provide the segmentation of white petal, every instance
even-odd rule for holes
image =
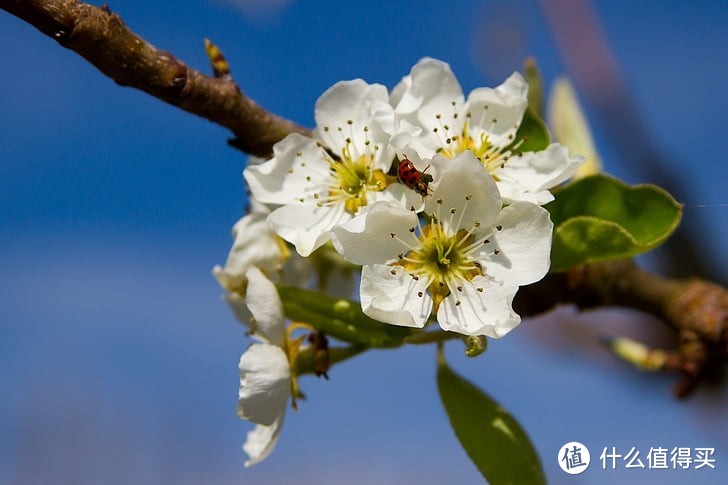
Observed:
[[[527,99],[528,85],[520,74],[516,72],[511,75],[504,83],[494,89],[490,88],[479,88],[472,91],[469,96],[466,105],[465,111],[470,114],[469,120],[470,126],[477,133],[482,130],[496,137],[503,136],[510,132],[515,132],[520,125],[523,115],[528,103]]]
[[[433,191],[431,195],[426,198],[425,211],[437,217],[453,233],[462,228],[470,229],[475,221],[479,222],[481,226],[488,226],[493,224],[501,208],[501,201],[497,186],[491,177],[476,158],[472,152],[464,151],[450,161],[438,155],[431,160],[438,178],[432,185]]]
[[[495,284],[487,278],[482,276],[476,276],[471,282],[461,281],[452,284],[462,287],[462,291],[455,289],[441,304],[438,311],[438,320],[440,325],[444,330],[456,332],[467,335],[485,335],[492,338],[499,338],[503,336],[520,323],[520,317],[512,309],[512,301],[517,289],[516,287]],[[482,293],[476,290],[482,288]]]
[[[257,267],[251,266],[245,274],[249,282],[246,295],[248,307],[254,318],[253,335],[262,337],[269,343],[282,347],[285,339],[285,319],[280,298],[274,285]]]
[[[401,118],[430,130],[437,125],[435,115],[440,114],[444,117],[449,118],[454,110],[452,103],[455,100],[457,108],[462,108],[464,97],[460,86],[448,64],[432,58],[423,58],[412,69],[410,75],[404,78],[399,85],[395,87],[390,100],[395,108],[396,114]]]
[[[526,152],[521,156],[512,156],[502,169],[497,170],[496,174],[501,180],[511,181],[514,185],[522,187],[524,191],[533,193],[552,188],[572,177],[583,162],[583,157],[570,157],[568,149],[562,145],[554,143],[541,152]]]
[[[315,190],[317,186],[323,185],[330,176],[326,153],[319,147],[313,139],[294,133],[274,145],[274,157],[266,162],[259,165],[249,165],[243,172],[246,181],[255,198],[262,202],[272,204],[284,204],[293,202]]]
[[[397,325],[422,328],[425,324],[432,310],[432,300],[427,291],[426,281],[422,278],[415,280],[400,266],[372,265],[362,267],[360,298],[363,312],[376,320]]]
[[[231,291],[239,291],[245,279],[245,273],[252,264],[271,275],[281,269],[285,258],[278,240],[272,228],[266,220],[269,210],[261,210],[261,204],[257,203],[258,210],[247,215],[238,221],[233,228],[233,236],[235,240],[229,254],[224,268],[215,267],[213,273],[223,287]]]
[[[314,135],[323,141],[326,146],[338,154],[339,150],[347,144],[345,139],[349,138],[357,151],[356,156],[363,155],[366,149],[364,141],[369,138],[372,145],[378,144],[381,150],[387,148],[389,135],[385,133],[393,131],[394,112],[389,103],[389,95],[385,86],[378,84],[369,84],[359,78],[354,80],[338,82],[321,95],[315,105],[315,116],[317,127]]]
[[[236,319],[247,327],[249,328],[251,325],[252,314],[249,309],[245,298],[236,293],[229,293],[223,296],[223,298],[228,304]]]
[[[290,367],[284,351],[278,346],[261,343],[257,343],[250,346],[241,357],[239,365],[240,375],[240,386],[237,413],[240,418],[248,420],[258,424],[269,426],[284,413],[287,401],[290,396]]]
[[[408,251],[401,241],[405,240],[413,244],[417,241],[408,230],[417,226],[417,214],[400,206],[385,202],[377,202],[367,210],[345,223],[332,228],[334,246],[345,259],[356,264],[367,264],[384,263],[397,257],[399,253]]]
[[[305,257],[328,241],[330,237],[330,230],[336,225],[347,221],[352,217],[345,210],[343,202],[330,206],[318,207],[314,205],[305,203],[294,203],[279,208],[272,212],[268,218],[269,223],[273,226],[278,235],[295,245],[297,251],[300,255]]]
[[[497,248],[500,254],[481,259],[486,274],[508,284],[521,286],[538,281],[543,278],[548,271],[550,264],[550,255],[553,226],[548,211],[542,207],[528,202],[515,202],[500,213],[497,224],[503,228],[499,231],[494,231],[492,238],[492,243],[487,246],[491,249]]]
[[[549,190],[542,190],[534,192],[531,192],[521,186],[515,181],[511,179],[506,179],[504,178],[495,183],[498,187],[500,194],[504,204],[511,204],[518,201],[528,202],[540,205],[544,205],[555,199]]]
[[[250,457],[243,466],[250,467],[262,461],[269,456],[276,445],[279,438],[284,419],[284,413],[269,426],[257,424],[254,429],[248,433],[246,441],[243,446],[243,451]]]

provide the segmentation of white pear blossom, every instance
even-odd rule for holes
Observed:
[[[213,274],[223,288],[229,291],[244,294],[245,275],[250,266],[256,266],[271,277],[279,272],[290,256],[290,252],[284,241],[279,238],[266,220],[270,212],[268,208],[254,199],[250,199],[250,212],[239,220],[233,227],[232,234],[234,241],[224,267],[217,265],[213,268]]]
[[[512,203],[518,200],[544,204],[554,199],[548,190],[571,177],[583,160],[579,157],[570,157],[567,149],[557,144],[552,144],[545,150],[538,152],[522,152],[517,149],[524,140],[517,140],[516,135],[528,104],[527,97],[528,85],[519,73],[514,73],[502,84],[494,89],[485,87],[474,89],[466,100],[459,84],[447,63],[426,57],[413,67],[410,73],[394,89],[390,99],[400,125],[406,124],[420,127],[420,136],[412,136],[412,129],[396,134],[392,142],[396,148],[412,147],[424,158],[430,158],[436,154],[451,158],[465,151],[471,151],[496,182],[504,202]]]
[[[275,145],[273,158],[263,164],[246,167],[244,176],[255,198],[264,203],[278,206],[267,218],[279,236],[294,244],[299,255],[306,256],[329,240],[331,228],[352,218],[361,208],[382,200],[403,200],[413,195],[387,174],[395,155],[389,144],[390,134],[394,129],[394,114],[386,87],[376,84],[370,85],[360,79],[336,83],[318,99],[315,109],[316,128],[313,139],[292,133]]]
[[[432,185],[432,194],[425,199],[425,218],[399,205],[383,202],[375,203],[371,209],[334,229],[334,244],[344,257],[357,264],[363,264],[360,291],[363,312],[377,320],[404,326],[423,327],[434,312],[442,329],[469,335],[484,335],[495,338],[502,337],[520,322],[520,317],[513,311],[511,303],[519,286],[539,281],[548,272],[553,225],[546,210],[533,203],[518,201],[503,209],[498,188],[472,152],[464,151],[450,160],[438,155],[431,162],[438,175]]]
[[[274,448],[279,436],[288,401],[296,387],[295,378],[292,372],[290,362],[291,349],[288,341],[281,301],[273,284],[257,267],[251,266],[245,273],[248,285],[245,301],[252,316],[251,335],[260,342],[251,345],[242,355],[239,364],[240,384],[237,413],[240,418],[248,420],[256,424],[255,428],[249,432],[243,448],[249,457],[244,466],[251,466],[265,459]]]

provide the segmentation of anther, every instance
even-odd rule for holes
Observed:
[[[438,286],[441,288],[445,286],[445,283],[441,281],[439,283],[438,281]]]
[[[455,214],[456,213],[456,209],[455,208],[451,208],[450,211],[451,214]]]
[[[487,239],[483,241],[483,244],[487,244],[491,242],[489,241],[491,240]]]
[[[471,196],[470,194],[466,196],[465,199],[468,201],[472,199],[472,194]]]
[[[417,295],[419,296],[417,297],[423,297],[423,293],[422,291],[418,291]]]
[[[481,268],[482,266],[479,262],[475,262],[473,263],[476,268]]]
[[[324,126],[323,128],[325,132],[328,132],[329,131],[329,127],[328,126]]]
[[[457,286],[457,290],[460,292],[464,291],[463,290],[462,286]]]
[[[293,172],[293,168],[290,168],[286,171],[290,174],[294,173]]]
[[[501,231],[503,227],[501,226],[503,225],[497,225],[496,228],[498,231]]]
[[[393,240],[396,236],[396,234],[394,233],[390,233],[390,236]]]
[[[435,116],[437,120],[441,119],[441,114],[436,114]]]
[[[455,305],[458,306],[462,305],[461,304],[461,301],[457,300],[459,301],[456,301]]]
[[[442,198],[438,198],[436,201],[437,204],[441,204],[443,203],[443,199]]]
[[[399,259],[404,259],[404,255],[403,253],[399,253],[398,256]]]
[[[393,275],[396,275],[396,270],[393,269],[389,272]]]
[[[479,287],[475,289],[477,290],[477,291],[481,293],[483,293],[484,289],[481,287]]]
[[[479,221],[474,221],[473,226],[477,228],[477,227],[481,227],[479,226],[481,225]]]
[[[497,249],[495,249],[494,252],[495,255],[497,255],[501,252]]]
[[[412,279],[415,281],[419,281],[419,277],[416,275],[411,275]]]
[[[347,119],[347,124],[352,125],[353,123],[353,122],[350,118],[348,121]]]
[[[413,227],[409,229],[410,234],[411,233],[414,233],[415,232],[415,228]]]

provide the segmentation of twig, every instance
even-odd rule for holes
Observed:
[[[230,144],[246,152],[260,156],[269,155],[273,144],[293,132],[308,134],[308,130],[268,112],[243,94],[232,80],[207,76],[189,67],[170,53],[156,48],[128,29],[124,22],[105,5],[100,8],[74,0],[0,0],[0,8],[24,20],[65,47],[81,55],[102,72],[120,85],[134,87],[168,103],[228,128],[236,137]]]
[[[728,289],[701,279],[674,280],[656,275],[641,269],[631,260],[619,260],[580,266],[565,273],[552,274],[537,284],[522,289],[518,294],[514,303],[515,310],[524,315],[533,315],[545,312],[560,303],[571,303],[584,310],[602,306],[612,306],[632,308],[654,315],[670,325],[676,332],[681,363],[680,367],[683,377],[674,391],[679,396],[686,395],[705,379],[721,373],[728,362]]]

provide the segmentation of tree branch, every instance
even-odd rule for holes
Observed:
[[[675,389],[677,396],[685,396],[706,378],[721,375],[728,360],[728,289],[701,279],[674,280],[650,273],[640,268],[631,259],[581,265],[565,273],[550,274],[544,280],[520,290],[513,306],[520,315],[533,315],[545,312],[560,303],[571,303],[582,309],[589,309],[601,306],[613,306],[631,308],[656,316],[675,330],[678,342],[678,349],[681,360],[679,368],[684,376]]]
[[[263,157],[271,153],[273,144],[293,132],[309,134],[308,130],[268,112],[243,94],[232,80],[207,76],[189,67],[170,53],[156,48],[128,29],[124,22],[105,5],[100,8],[74,0],[0,0],[0,8],[24,20],[65,47],[79,54],[118,84],[139,89],[161,100],[228,128],[236,137],[230,144],[248,153]]]

